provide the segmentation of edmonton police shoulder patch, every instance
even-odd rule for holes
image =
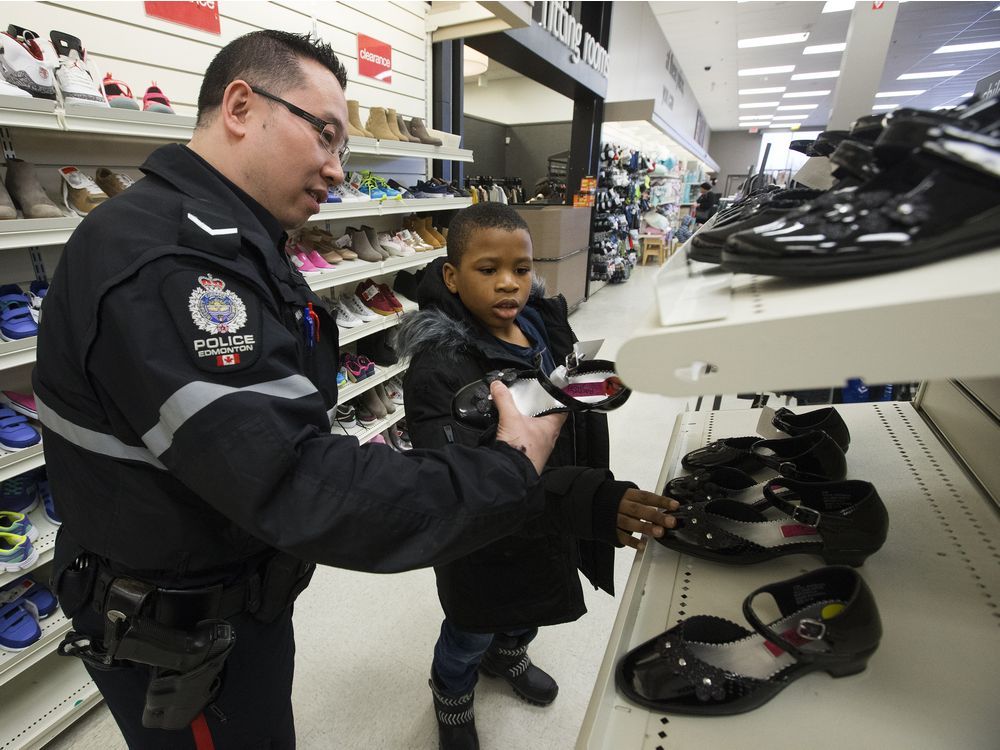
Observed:
[[[260,303],[250,287],[231,277],[222,278],[222,274],[187,270],[181,270],[168,275],[161,285],[161,293],[178,329],[185,347],[197,366],[203,370],[211,372],[232,372],[244,369],[255,363],[260,354],[262,321]]]

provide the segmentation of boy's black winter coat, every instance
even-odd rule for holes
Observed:
[[[459,628],[475,632],[494,632],[573,621],[586,612],[577,568],[595,585],[613,594],[613,563],[618,503],[630,483],[616,481],[608,470],[609,448],[606,416],[594,413],[570,414],[543,475],[548,509],[515,534],[435,569],[439,594],[446,616]],[[430,265],[421,277],[417,299],[421,309],[402,322],[397,341],[398,354],[412,358],[403,382],[408,430],[415,449],[436,449],[450,442],[478,445],[481,434],[452,419],[451,399],[460,388],[495,369],[532,367],[501,346],[443,284],[441,259]],[[545,299],[536,286],[527,304],[541,315],[553,357],[558,366],[571,351],[576,338],[568,322],[568,310],[563,297]]]

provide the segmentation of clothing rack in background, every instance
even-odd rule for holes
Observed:
[[[478,192],[478,201],[489,202],[496,202],[508,204],[524,204],[527,199],[522,183],[522,179],[518,177],[470,176],[465,179],[466,190]]]

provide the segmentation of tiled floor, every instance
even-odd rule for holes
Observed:
[[[436,749],[436,729],[427,682],[430,659],[441,617],[431,570],[383,576],[322,568],[296,605],[295,622],[298,645],[294,697],[299,747],[305,750]],[[617,600],[594,590],[587,594],[589,613],[577,622],[543,629],[530,651],[535,662],[552,673],[560,685],[559,697],[548,709],[531,706],[517,700],[505,686],[484,677],[476,691],[477,724],[483,749],[564,750],[575,743],[617,609]],[[611,415],[612,468],[616,475],[653,490],[676,414],[684,407],[683,401],[636,393],[623,408]],[[606,339],[601,355],[612,358],[637,317],[653,304],[652,283],[656,267],[637,268],[629,283],[604,287],[578,309],[571,321],[580,339]],[[106,708],[101,705],[49,745],[52,750],[85,749],[117,750],[125,747]],[[632,560],[631,549],[618,552],[615,586],[623,588]]]

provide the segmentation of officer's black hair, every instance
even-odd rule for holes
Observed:
[[[277,95],[300,83],[302,79],[299,61],[304,58],[316,61],[331,71],[342,88],[346,91],[347,79],[346,70],[329,44],[310,34],[299,34],[275,30],[259,30],[243,35],[223,47],[208,66],[199,93],[196,127],[203,125],[221,104],[226,87],[234,80],[242,79]]]
[[[711,191],[712,187],[711,183],[710,183],[706,181],[706,182],[701,183],[699,187],[708,191]]]
[[[508,205],[494,202],[484,202],[473,205],[458,212],[449,224],[447,239],[447,261],[457,269],[474,232],[483,229],[499,229],[512,232],[521,229],[530,233],[528,226],[523,217],[514,209]]]

